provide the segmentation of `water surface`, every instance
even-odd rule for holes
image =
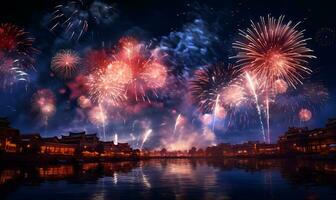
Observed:
[[[286,160],[249,160],[245,159],[215,160],[166,159],[168,160],[152,160],[137,162],[100,163],[90,163],[79,165],[60,165],[29,167],[4,167],[0,169],[0,199],[17,200],[25,199],[44,200],[74,200],[78,199],[89,200],[118,199],[134,199],[138,200],[145,199],[205,199],[209,200],[236,199],[296,199],[334,199],[336,195],[336,162],[328,161]]]

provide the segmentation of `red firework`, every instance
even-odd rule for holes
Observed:
[[[117,45],[115,53],[109,56],[103,51],[95,53],[103,58],[99,61],[92,55],[88,55],[86,63],[90,64],[90,68],[96,68],[91,75],[90,88],[90,95],[94,101],[102,101],[98,99],[110,99],[115,105],[122,100],[128,99],[137,101],[141,100],[144,101],[148,100],[147,93],[149,91],[155,92],[155,90],[163,87],[166,81],[167,73],[166,67],[162,65],[156,50],[150,51],[147,46],[130,37],[127,37],[120,39],[119,44]]]
[[[52,58],[51,65],[51,70],[58,76],[62,78],[71,78],[78,69],[77,68],[79,64],[80,60],[80,58],[77,53],[71,50],[61,50]]]
[[[110,56],[108,54],[104,49],[101,50],[93,50],[88,52],[85,56],[83,60],[83,62],[85,66],[86,69],[89,73],[100,68],[104,66],[107,66],[111,60]]]
[[[34,38],[29,37],[27,32],[26,32],[21,28],[15,25],[8,23],[2,23],[4,24],[0,24],[0,51],[6,52],[17,53],[21,54],[25,56],[31,57],[32,53],[36,51],[32,46],[33,42],[34,42]]]
[[[299,119],[304,122],[309,121],[312,117],[312,113],[309,109],[303,108],[299,111]]]
[[[0,80],[1,88],[6,88],[18,82],[29,82],[29,77],[27,71],[34,63],[33,54],[37,52],[32,46],[34,39],[29,37],[27,33],[21,28],[15,25],[8,23],[0,24]]]
[[[46,124],[48,119],[48,118],[52,116],[56,111],[56,99],[52,91],[48,89],[43,89],[39,90],[33,95],[32,100],[32,107],[35,112],[37,112],[44,120]]]
[[[268,18],[261,17],[260,22],[256,23],[252,22],[251,28],[249,28],[245,31],[240,30],[240,35],[243,37],[241,41],[236,41],[232,46],[239,51],[237,55],[232,58],[238,58],[237,65],[244,71],[249,71],[260,80],[262,80],[263,87],[273,87],[276,80],[281,79],[285,81],[289,85],[294,87],[301,82],[304,76],[311,73],[311,69],[307,68],[307,59],[315,57],[311,54],[312,50],[306,47],[306,41],[309,39],[305,39],[303,34],[304,30],[300,31],[296,29],[299,24],[292,24],[291,20],[287,23],[283,23],[284,16],[280,16],[278,19],[268,16]]]

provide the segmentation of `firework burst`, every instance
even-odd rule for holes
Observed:
[[[167,71],[165,66],[160,61],[160,57],[157,49],[150,51],[147,46],[130,37],[124,37],[119,42],[114,53],[109,56],[108,57],[106,51],[100,51],[93,53],[98,55],[103,59],[99,60],[92,56],[87,56],[87,62],[91,67],[89,68],[96,68],[93,71],[91,86],[92,90],[91,94],[94,98],[104,96],[103,99],[107,99],[106,96],[114,102],[128,99],[132,101],[146,101],[150,102],[149,94],[155,94],[157,97],[157,90],[161,88],[165,85],[167,77]],[[92,65],[101,65],[99,66],[92,67]]]
[[[95,125],[100,126],[105,126],[107,121],[107,114],[101,107],[97,106],[95,107],[93,107],[88,113],[88,117],[90,122]]]
[[[96,70],[93,74],[89,76],[89,81],[88,81],[90,97],[94,102],[98,102],[99,104],[103,103],[107,103],[113,105],[117,105],[122,101],[126,99],[126,85],[131,82],[133,77],[133,73],[129,65],[125,63],[116,61],[111,63],[104,69]]]
[[[203,113],[212,113],[215,106],[216,100],[218,96],[223,90],[225,88],[230,85],[235,76],[235,71],[231,68],[226,68],[220,65],[214,65],[209,67],[198,70],[195,72],[194,77],[189,84],[189,89],[193,102],[201,109]]]
[[[20,61],[4,56],[0,51],[0,88],[5,89],[12,86],[13,85],[18,82],[23,82],[27,83],[29,81],[29,77],[27,72],[25,72],[25,70],[20,67],[19,62]]]
[[[56,99],[52,91],[48,89],[42,89],[40,90],[39,90],[33,95],[32,100],[32,107],[33,111],[37,112],[44,122],[46,124],[48,123],[48,119],[52,116],[53,116],[56,111]]]
[[[4,23],[0,25],[0,80],[1,88],[5,89],[13,85],[18,82],[28,82],[29,80],[28,71],[32,66],[34,62],[33,55],[38,51],[32,47],[34,40],[33,38],[29,37],[28,33],[21,28],[15,25],[8,23]]]
[[[309,121],[309,119],[310,121],[312,117],[312,113],[309,109],[303,108],[302,108],[299,112],[298,114],[300,121],[305,122]]]
[[[51,65],[51,70],[58,76],[65,79],[73,77],[73,76],[78,69],[77,70],[80,60],[80,58],[76,52],[71,50],[61,50],[52,58]]]
[[[50,31],[62,33],[64,37],[68,38],[69,40],[73,39],[78,40],[88,31],[89,25],[92,21],[96,24],[107,24],[113,21],[118,16],[116,10],[110,5],[98,1],[74,0],[70,0],[72,1],[67,1],[63,4],[59,4],[55,6],[54,11],[51,15],[50,24],[51,24]]]
[[[259,80],[262,80],[261,84],[265,87],[273,87],[276,80],[281,79],[289,85],[294,87],[298,84],[301,84],[304,76],[311,73],[311,69],[307,68],[307,59],[314,58],[310,49],[306,47],[306,41],[310,39],[305,39],[303,34],[304,30],[300,31],[296,29],[299,24],[292,24],[292,22],[284,23],[284,16],[280,16],[278,19],[268,16],[268,18],[261,17],[260,22],[256,23],[252,22],[251,28],[249,28],[245,31],[240,30],[240,35],[244,38],[240,41],[233,42],[233,47],[239,51],[237,55],[232,58],[237,58],[237,67],[241,67],[241,70],[248,71]]]
[[[17,53],[26,57],[27,55],[30,59],[32,55],[36,50],[32,47],[32,45],[35,39],[31,37],[29,37],[28,33],[24,31],[25,30],[15,25],[8,23],[2,23],[4,24],[0,24],[0,51],[6,52]]]

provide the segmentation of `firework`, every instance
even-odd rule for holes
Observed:
[[[128,83],[132,81],[133,75],[132,70],[128,64],[121,62],[116,61],[111,63],[104,69],[100,69],[95,71],[89,78],[89,83],[88,83],[90,87],[89,91],[91,99],[96,102],[101,103],[106,103],[116,105],[121,101],[126,99],[125,90]]]
[[[279,79],[275,81],[274,84],[274,92],[277,94],[282,94],[286,92],[288,88],[288,84],[286,83],[287,82],[281,79]]]
[[[198,105],[201,110],[205,113],[212,113],[215,106],[216,100],[221,91],[226,87],[230,85],[235,76],[233,68],[226,68],[222,66],[218,65],[214,65],[209,67],[201,69],[195,72],[194,77],[189,84],[189,88],[193,102]]]
[[[181,114],[179,114],[176,119],[175,122],[174,128],[173,135],[175,135],[176,130],[179,124],[180,124]]]
[[[0,51],[5,52],[17,53],[26,57],[26,56],[30,58],[31,58],[32,54],[37,51],[32,47],[32,45],[35,39],[28,36],[28,33],[24,31],[25,30],[15,25],[8,23],[3,23],[5,24],[0,24]]]
[[[101,2],[81,0],[74,0],[70,1],[66,1],[64,4],[60,4],[55,7],[54,11],[51,16],[50,23],[51,24],[50,31],[62,33],[64,37],[68,38],[70,40],[74,39],[79,40],[87,31],[89,27],[90,22],[93,22],[97,24],[107,24],[113,21],[117,16],[116,10],[111,6]]]
[[[91,100],[85,96],[80,96],[77,100],[77,102],[80,107],[85,109],[86,108],[90,108],[92,105]]]
[[[266,137],[263,123],[262,116],[261,108],[260,107],[257,93],[256,92],[256,88],[255,84],[256,85],[254,80],[250,75],[250,74],[246,72],[246,78],[247,80],[254,97],[257,111],[258,113],[261,129],[262,134],[264,142],[266,141]]]
[[[148,139],[152,132],[152,129],[150,129],[146,130],[146,132],[144,134],[143,139],[141,144],[140,149],[142,149],[144,144]]]
[[[118,134],[115,134],[114,137],[114,145],[118,145]]]
[[[146,95],[148,90],[156,91],[154,90],[160,88],[165,84],[167,73],[166,68],[160,62],[160,58],[157,49],[151,52],[147,46],[139,42],[135,39],[130,37],[125,37],[120,39],[119,44],[119,50],[115,56],[116,59],[122,61],[126,63],[132,68],[133,76],[132,81],[127,88],[127,94],[131,97],[136,101],[140,100],[145,101],[148,96]]]
[[[152,63],[154,64],[147,65],[144,70],[142,74],[141,73],[141,78],[145,81],[146,85],[150,88],[162,88],[164,85],[166,81],[167,76],[167,72],[166,68],[162,65],[157,63]]]
[[[310,120],[312,118],[312,114],[310,110],[305,108],[302,108],[299,112],[298,114],[299,116],[300,121],[306,122]]]
[[[246,94],[247,96],[244,86],[243,88],[243,83],[239,82],[233,82],[233,83],[223,88],[220,92],[220,97],[222,104],[226,106],[231,108],[233,107],[237,107],[244,103],[247,99]]]
[[[107,121],[107,115],[105,111],[100,108],[102,107],[97,106],[95,107],[94,107],[89,111],[88,116],[90,122],[95,125],[100,126],[105,126]]]
[[[83,62],[86,69],[89,73],[99,69],[100,67],[107,66],[111,61],[110,57],[104,48],[100,50],[93,50],[87,53],[83,59]]]
[[[71,78],[77,70],[78,65],[80,61],[80,58],[77,53],[71,50],[61,50],[52,58],[51,65],[51,70],[58,76],[62,78]]]
[[[298,84],[301,84],[304,76],[311,73],[311,71],[307,66],[307,59],[314,58],[311,54],[312,50],[306,47],[306,41],[309,39],[305,39],[303,35],[303,31],[296,30],[299,23],[293,25],[291,21],[284,23],[284,16],[280,16],[278,19],[268,16],[268,18],[261,17],[260,22],[256,23],[252,22],[251,28],[249,28],[245,31],[240,30],[240,34],[243,38],[242,41],[236,41],[232,46],[239,51],[237,55],[232,58],[237,58],[237,66],[240,67],[244,71],[248,71],[259,80],[264,87],[273,87],[276,80],[281,79],[289,85],[294,87]]]
[[[56,99],[52,91],[47,89],[43,89],[39,90],[33,95],[32,100],[32,109],[40,115],[43,119],[45,123],[46,125],[47,123],[49,118],[56,112],[56,108],[55,103],[56,105]]]
[[[120,39],[119,43],[116,47],[116,49],[111,56],[106,56],[107,54],[103,51],[97,54],[103,58],[103,60],[96,62],[95,58],[88,58],[92,63],[103,64],[103,66],[96,66],[95,74],[94,77],[98,77],[93,80],[95,85],[102,85],[103,88],[95,86],[94,94],[98,91],[103,91],[104,95],[111,96],[113,101],[129,99],[137,101],[141,100],[150,102],[148,95],[149,90],[157,96],[156,89],[162,88],[166,81],[167,75],[167,71],[165,66],[161,64],[159,54],[157,49],[150,51],[148,47],[131,37],[125,37]],[[106,72],[105,68],[106,64],[104,63],[108,63],[107,66],[113,65],[118,65],[118,68],[112,67],[113,68],[112,72]],[[99,96],[101,95],[93,94],[93,96]],[[107,82],[109,86],[106,88]]]
[[[26,71],[20,67],[19,62],[20,61],[4,56],[0,51],[0,88],[5,89],[13,85],[18,82],[26,82],[26,84],[29,80],[29,77]]]
[[[34,62],[33,55],[38,51],[31,46],[35,40],[27,35],[29,34],[21,28],[15,25],[9,23],[0,24],[0,80],[1,88],[5,89],[13,85],[18,82],[29,82],[28,70],[31,68]]]
[[[308,82],[301,86],[295,90],[294,89],[290,89],[285,93],[277,95],[274,100],[274,103],[271,104],[271,108],[273,112],[293,115],[293,113],[298,113],[302,107],[307,107],[311,110],[318,110],[326,101],[330,97],[327,88],[321,83],[310,83]]]

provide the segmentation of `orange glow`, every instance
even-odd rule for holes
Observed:
[[[151,88],[159,88],[163,87],[166,81],[167,76],[167,72],[166,68],[162,65],[158,63],[151,63],[153,64],[146,65],[144,72],[141,74],[142,78],[146,83],[147,86]]]
[[[300,110],[299,113],[299,119],[304,122],[308,121],[312,118],[312,114],[310,110],[305,108],[304,108]]]

